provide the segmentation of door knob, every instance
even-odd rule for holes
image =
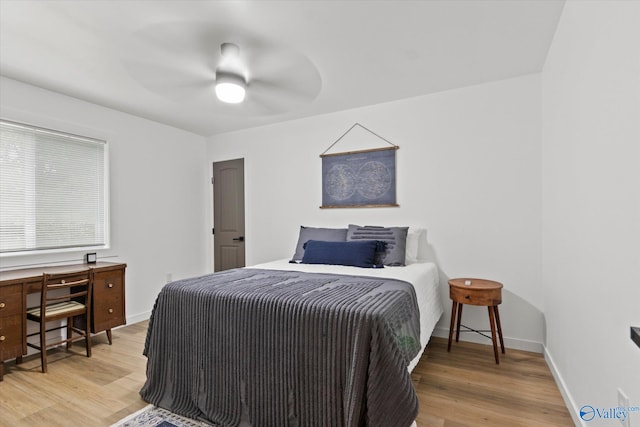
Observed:
[[[244,241],[244,236],[238,236],[240,237],[234,238],[231,240],[242,242]]]

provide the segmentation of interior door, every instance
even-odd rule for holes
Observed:
[[[214,204],[213,208],[214,218],[214,271],[220,271],[245,266],[245,235],[244,190],[244,158],[213,163],[213,196]]]

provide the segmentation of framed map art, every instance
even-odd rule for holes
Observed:
[[[322,208],[385,207],[392,207],[399,206],[396,202],[396,152],[399,146],[393,145],[391,147],[331,154],[322,154]]]

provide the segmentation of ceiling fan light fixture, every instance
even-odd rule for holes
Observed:
[[[218,72],[216,75],[216,83],[215,90],[217,98],[222,102],[235,104],[244,102],[246,91],[246,83],[244,78],[238,75]]]

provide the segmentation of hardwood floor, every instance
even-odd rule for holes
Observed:
[[[451,352],[447,353],[447,339],[433,337],[411,376],[420,401],[420,411],[417,421],[419,427],[527,426],[535,427],[575,426],[571,418],[549,369],[542,355],[533,353],[509,349],[501,356],[499,365],[495,364],[492,346],[463,342],[453,343]]]
[[[41,374],[39,356],[26,358],[20,366],[11,362],[6,364],[4,379],[0,384],[0,427],[51,426],[108,426],[129,414],[145,406],[138,393],[145,380],[146,359],[142,354],[147,326],[147,321],[113,330],[113,345],[108,345],[106,334],[102,333],[93,337],[91,359],[83,354],[84,347],[74,345],[78,354],[71,355],[62,349],[48,352],[48,374]]]
[[[418,427],[515,426],[574,426],[542,355],[508,349],[499,366],[494,364],[491,347],[463,342],[455,344],[450,354],[446,352],[446,340],[433,338],[412,376],[420,401],[420,411],[417,421]],[[64,351],[49,351],[49,374],[41,374],[38,356],[26,358],[22,365],[8,363],[4,380],[0,385],[0,426],[106,426],[147,405],[140,398],[138,393],[145,379],[146,358],[142,354],[147,322],[140,322],[113,331],[113,345],[109,347],[105,334],[93,337],[92,358],[82,356],[82,347],[77,347],[80,355],[70,355]]]

